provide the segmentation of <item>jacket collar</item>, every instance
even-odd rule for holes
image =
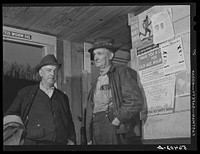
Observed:
[[[108,72],[106,73],[112,73],[115,69],[116,65],[115,64],[111,64],[111,66]]]
[[[39,87],[39,84],[37,84],[33,86],[30,91],[28,95],[28,99],[25,101],[24,106],[24,110],[21,117],[22,117],[22,122],[23,120],[25,127],[26,125],[26,121],[25,120],[29,112],[31,106],[33,102],[33,100]]]
[[[38,87],[39,89],[39,84],[37,84],[32,87],[34,88],[32,88],[30,93],[28,94],[30,95],[34,95],[37,91]]]

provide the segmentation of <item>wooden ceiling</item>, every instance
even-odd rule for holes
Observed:
[[[3,5],[3,25],[5,26],[22,29],[49,35],[55,36],[59,39],[82,43],[83,42],[93,43],[96,38],[103,37],[109,37],[115,39],[115,45],[121,47],[121,50],[128,51],[132,48],[131,43],[131,39],[130,28],[128,25],[128,13],[133,13],[137,15],[151,7],[152,6],[136,6],[132,5],[122,6],[110,6],[106,5],[102,6],[91,4],[87,5],[80,6],[74,5],[62,5],[56,6],[52,5],[46,6],[45,5],[39,6],[33,6],[29,5],[23,6],[17,6]]]

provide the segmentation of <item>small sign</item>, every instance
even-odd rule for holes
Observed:
[[[27,34],[24,34],[10,31],[4,30],[3,33],[3,35],[11,36],[14,37],[26,39],[31,40],[31,35]]]

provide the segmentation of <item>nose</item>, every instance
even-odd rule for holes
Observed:
[[[52,70],[50,73],[50,75],[54,76],[56,73],[56,72]]]
[[[94,61],[97,61],[98,60],[98,56],[96,55],[94,55]]]

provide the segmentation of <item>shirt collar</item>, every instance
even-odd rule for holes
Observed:
[[[53,86],[47,89],[42,83],[43,82],[40,82],[40,86],[39,84],[41,90],[45,91],[49,91],[54,90],[55,87]]]
[[[110,69],[111,65],[110,65],[104,69],[100,72],[100,75],[103,76],[106,74],[107,74],[107,73]]]

